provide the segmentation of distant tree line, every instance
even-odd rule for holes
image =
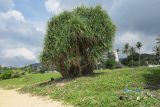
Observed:
[[[123,54],[127,55],[126,56],[126,58],[123,58],[121,61],[121,63],[127,66],[143,66],[151,64],[160,64],[160,36],[155,40],[157,41],[155,47],[153,49],[153,54],[144,54],[146,53],[141,54],[141,49],[143,45],[141,42],[137,42],[135,46],[130,46],[130,44],[128,43],[125,44],[123,48],[123,52],[122,50]]]

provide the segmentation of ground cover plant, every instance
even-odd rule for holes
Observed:
[[[22,78],[15,78],[11,79],[3,80],[0,81],[0,86],[7,89],[18,88],[22,88],[24,86],[32,86],[33,84],[37,84],[39,83],[48,81],[52,79],[53,78],[59,78],[62,76],[58,73],[49,73],[47,74],[27,74],[20,77]]]
[[[37,95],[44,95],[48,96],[52,99],[62,100],[66,103],[81,107],[94,107],[95,105],[99,107],[112,107],[116,106],[123,107],[158,107],[160,104],[160,68],[152,68],[143,67],[139,68],[135,68],[134,73],[132,72],[132,68],[127,68],[111,70],[99,70],[95,71],[96,75],[82,77],[70,80],[61,80],[60,82],[61,77],[59,73],[47,74],[37,74],[25,75],[24,77],[20,78],[6,80],[0,81],[0,87],[17,87],[21,88],[20,91],[25,93],[28,92]],[[51,77],[55,78],[55,82],[50,83]],[[31,78],[29,79],[25,80],[27,79],[25,78]]]

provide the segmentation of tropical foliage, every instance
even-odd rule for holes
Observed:
[[[126,54],[126,55],[128,59],[129,53],[129,46],[130,48],[129,43],[126,43],[123,48],[123,53]]]
[[[64,101],[65,104],[70,104],[77,107],[159,107],[160,103],[160,94],[159,96],[160,89],[159,85],[160,81],[160,68],[156,68],[140,67],[135,70],[136,75],[133,79],[133,75],[130,68],[117,69],[113,70],[98,70],[94,72],[98,74],[96,76],[82,77],[66,82],[68,81],[58,81],[50,82],[50,81],[52,77],[56,80],[60,80],[61,76],[59,73],[55,72],[56,73],[42,74],[29,74],[25,75],[21,78],[16,78],[0,81],[0,87],[5,88],[12,88],[21,89],[21,91],[27,93],[31,93],[34,95],[40,95],[44,96],[45,95],[54,100],[59,100]],[[65,85],[58,85],[62,83]]]
[[[49,20],[48,25],[47,31],[45,37],[44,46],[43,51],[41,55],[41,61],[44,65],[49,66],[53,66],[55,65],[62,75],[62,76],[66,78],[70,78],[74,77],[88,74],[92,74],[95,62],[106,50],[110,50],[112,47],[112,42],[114,38],[115,32],[115,26],[106,12],[100,6],[92,7],[87,7],[81,6],[83,7],[78,7],[72,11],[65,11],[58,15],[53,17]]]
[[[140,53],[141,55],[140,51],[141,47],[142,47],[142,43],[141,42],[137,42],[136,47],[139,51],[139,68],[140,66],[140,55],[141,57]]]

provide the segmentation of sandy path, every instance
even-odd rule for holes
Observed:
[[[38,97],[36,96],[32,96],[28,94],[19,94],[17,91],[13,90],[6,90],[0,89],[0,107],[70,107],[68,106],[61,105],[63,104],[60,102],[48,100],[47,98]]]

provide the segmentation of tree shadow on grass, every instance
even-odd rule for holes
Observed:
[[[67,83],[73,79],[69,79],[59,78],[56,79],[52,78],[50,80],[43,82],[38,83],[33,85],[33,87],[38,87],[36,86],[40,87],[43,86],[41,87],[53,84],[57,84],[64,83],[64,84]]]
[[[145,89],[156,90],[160,89],[160,69],[151,69],[151,72],[149,73],[144,74],[143,77],[145,78],[146,84],[144,88]]]
[[[71,82],[71,81],[76,79],[80,77],[71,78],[66,78],[68,79],[62,78],[58,78],[54,79],[53,77],[51,78],[47,81],[34,84],[33,87],[42,87],[53,84],[58,84],[59,87],[59,83],[61,85],[62,83],[63,85],[68,83]],[[96,77],[100,75],[107,74],[109,74],[109,72],[95,72],[97,73],[89,74],[84,76],[80,76],[83,77]]]

